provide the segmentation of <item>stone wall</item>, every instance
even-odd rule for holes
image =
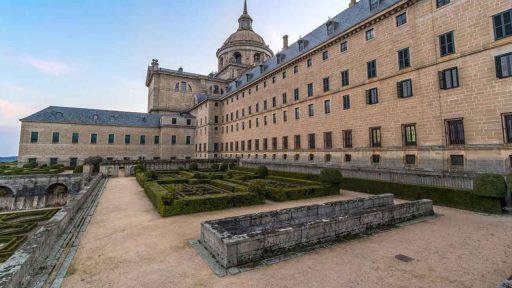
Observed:
[[[201,243],[219,262],[223,267],[227,268],[247,264],[277,255],[327,242],[331,242],[355,236],[416,218],[434,214],[432,200],[422,200],[393,205],[393,195],[386,194],[365,199],[356,199],[268,212],[203,222],[201,229]]]
[[[12,288],[17,287],[24,287],[30,279],[31,275],[38,269],[49,255],[58,238],[68,225],[82,205],[92,193],[100,182],[102,176],[99,175],[94,178],[79,192],[73,195],[65,207],[64,207],[33,234],[29,238],[9,259],[0,265],[0,287]]]
[[[341,170],[343,177],[386,181],[398,183],[418,185],[423,185],[454,188],[461,189],[473,189],[473,180],[479,174],[475,173],[430,171],[406,170],[376,169],[378,168],[358,168],[342,167],[330,165],[318,165],[298,164],[290,165],[286,163],[277,161],[257,161],[241,160],[239,164],[243,167],[255,168],[261,165],[267,166],[271,170],[294,172],[313,174],[319,174],[322,169],[327,168],[336,168]]]

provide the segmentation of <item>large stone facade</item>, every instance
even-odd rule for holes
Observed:
[[[156,59],[148,69],[148,113],[163,115],[159,125],[149,128],[117,126],[101,127],[23,121],[20,148],[20,163],[34,157],[46,161],[52,156],[67,159],[73,155],[97,155],[117,158],[174,158],[181,159],[240,158],[242,162],[310,165],[316,167],[332,166],[347,169],[368,169],[392,171],[510,172],[512,164],[512,79],[510,69],[512,42],[505,17],[511,14],[512,2],[497,0],[484,1],[470,0],[393,0],[363,1],[357,2],[290,46],[285,39],[283,50],[274,56],[260,36],[252,31],[252,19],[245,10],[239,20],[239,28],[217,52],[220,72],[204,75],[160,68]],[[114,129],[120,133],[161,135],[161,143],[157,145],[85,145],[81,146],[34,143],[28,142],[32,129],[42,129],[48,138],[56,128],[70,132],[78,129],[86,134],[96,131]],[[162,125],[168,113],[176,113],[181,122],[193,116],[192,125]],[[179,135],[178,142],[191,135],[187,147],[165,146],[172,135]],[[457,81],[448,81],[456,75]],[[451,72],[439,73],[451,68]]]

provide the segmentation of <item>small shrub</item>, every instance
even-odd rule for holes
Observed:
[[[83,173],[83,165],[79,165],[77,166],[73,169],[73,173]]]
[[[34,168],[38,167],[38,166],[37,162],[29,162],[31,163],[27,163],[23,165],[23,168]]]
[[[208,179],[208,176],[203,173],[197,172],[196,171],[193,175],[193,178],[198,179]]]
[[[48,168],[48,164],[44,163],[46,164],[43,164],[39,167],[44,168]]]
[[[61,164],[55,164],[53,165],[52,165],[48,168],[55,170],[63,169],[65,167]]]
[[[260,166],[256,169],[255,174],[256,175],[260,177],[263,178],[267,176],[268,176],[268,168],[265,166]]]
[[[219,170],[219,164],[215,163],[214,163],[209,167],[214,170]]]
[[[321,171],[320,176],[320,181],[324,183],[327,183],[333,185],[338,185],[342,183],[342,176],[339,170],[338,169],[330,168],[326,168]]]
[[[145,169],[144,169],[143,165],[139,164],[137,164],[137,166],[136,164],[134,168],[135,172],[135,173],[142,172],[144,172]]]
[[[146,181],[153,181],[158,179],[158,175],[153,171],[150,171],[145,173],[145,177]]]
[[[265,197],[267,192],[266,185],[265,181],[264,181],[260,179],[250,180],[248,187],[248,192],[256,194],[261,197]]]
[[[223,171],[224,171],[228,170],[229,166],[228,163],[223,162],[220,166],[220,170]]]
[[[189,169],[189,170],[196,171],[198,170],[198,164],[196,162],[192,162],[191,164],[190,162]]]
[[[233,171],[227,171],[225,174],[225,178],[229,179],[233,178],[233,174],[234,175]]]
[[[474,187],[473,194],[486,197],[501,198],[506,197],[507,193],[506,183],[503,176],[495,174],[484,174],[476,177],[474,181]]]

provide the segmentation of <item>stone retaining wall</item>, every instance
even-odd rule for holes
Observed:
[[[0,265],[0,287],[24,287],[30,279],[30,278],[42,264],[49,255],[58,238],[67,227],[71,220],[76,215],[83,203],[87,200],[99,183],[101,179],[102,175],[97,175],[79,192],[71,196],[66,205],[32,235],[30,235],[28,240],[6,261]]]
[[[356,199],[268,212],[210,221],[202,223],[201,238],[201,243],[218,261],[223,267],[228,268],[255,262],[277,255],[327,242],[332,242],[352,237],[381,228],[390,226],[419,217],[433,215],[433,206],[431,200],[422,200],[393,205],[393,196],[388,194],[362,199]]]

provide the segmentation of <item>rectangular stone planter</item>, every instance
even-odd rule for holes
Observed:
[[[359,234],[399,223],[419,217],[433,215],[433,206],[431,200],[422,200],[393,205],[393,194],[384,194],[377,196],[299,207],[203,222],[201,232],[201,243],[223,267],[228,268],[259,261],[270,257],[327,242],[332,242],[355,236]]]

